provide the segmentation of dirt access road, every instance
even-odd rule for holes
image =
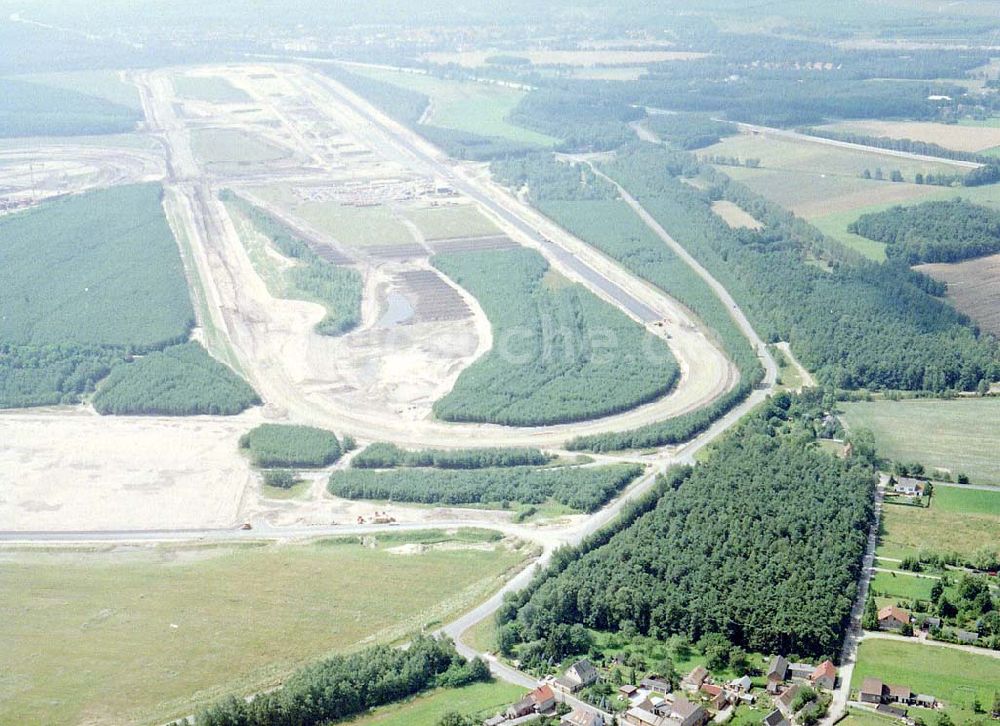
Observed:
[[[619,415],[574,424],[546,427],[517,427],[445,423],[429,417],[431,400],[422,401],[417,414],[404,414],[374,397],[364,407],[337,393],[338,339],[322,339],[311,330],[324,312],[316,305],[273,297],[255,271],[235,227],[215,194],[220,182],[206,174],[191,152],[189,120],[178,117],[167,70],[137,75],[153,131],[169,148],[168,212],[184,227],[178,232],[190,240],[194,265],[205,295],[211,325],[223,333],[240,366],[263,397],[272,416],[349,432],[362,441],[387,440],[410,446],[527,445],[557,447],[575,436],[634,428],[700,408],[734,386],[739,374],[718,348],[675,301],[635,277],[471,169],[451,163],[441,152],[329,79],[299,66],[276,66],[230,66],[211,69],[249,93],[260,106],[269,108],[291,97],[275,116],[291,120],[295,113],[322,118],[386,160],[446,181],[479,204],[482,211],[517,241],[540,250],[557,270],[644,323],[665,319],[671,336],[667,341],[679,363],[682,375],[675,391],[660,400]],[[432,356],[405,361],[408,351],[386,351],[397,355],[399,371],[428,371],[439,387],[425,389],[440,397],[481,350],[473,345],[471,354],[434,368]],[[263,94],[253,80],[266,74],[284,82],[285,94]],[[282,138],[307,146],[310,137],[293,127]],[[303,159],[324,158],[318,148],[302,148]],[[664,336],[661,328],[650,325],[650,330]]]

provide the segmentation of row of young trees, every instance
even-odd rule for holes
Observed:
[[[709,167],[699,170],[708,188],[698,190],[674,175],[684,165],[683,154],[645,145],[632,148],[605,166],[606,171],[631,192],[664,227],[714,274],[746,311],[761,337],[770,342],[788,340],[797,358],[823,383],[846,389],[863,388],[943,391],[947,389],[975,390],[982,380],[1000,380],[1000,347],[991,336],[979,335],[966,318],[937,297],[944,286],[896,261],[877,265],[849,252],[806,223]],[[710,208],[715,199],[731,200],[764,225],[760,230],[729,228]],[[831,261],[833,269],[823,271],[809,261],[816,256]]]
[[[200,343],[193,341],[150,353],[131,362],[117,365],[100,385],[93,399],[94,408],[101,414],[124,415],[234,415],[261,402],[253,388],[227,366],[211,357]]]
[[[708,460],[695,467],[673,468],[651,508],[637,508],[633,517],[598,539],[554,557],[553,566],[523,591],[509,596],[498,613],[500,640],[516,653],[548,653],[557,659],[573,654],[572,626],[579,625],[598,630],[639,632],[662,639],[678,633],[694,640],[715,632],[747,650],[788,653],[808,657],[836,656],[848,623],[868,529],[873,513],[874,469],[866,459],[838,459],[812,446],[812,419],[821,414],[813,400],[782,395],[772,399],[714,447]]]
[[[295,260],[299,263],[284,272],[293,295],[319,301],[327,310],[326,316],[316,324],[316,331],[321,334],[333,336],[340,335],[356,327],[360,321],[363,280],[360,273],[351,268],[338,266],[321,258],[304,242],[273,217],[228,190],[220,192],[220,197],[229,207],[245,217],[284,255]]]
[[[310,426],[279,424],[262,424],[241,436],[238,446],[250,455],[254,465],[261,467],[325,467],[337,461],[351,442],[345,440],[345,445],[331,432]]]
[[[259,694],[249,700],[235,697],[226,698],[195,716],[195,726],[317,726],[362,713],[374,707],[398,701],[432,687],[457,687],[491,679],[488,666],[478,658],[468,661],[459,655],[450,640],[421,635],[413,638],[405,649],[379,645],[345,656],[334,656],[295,672],[279,689]]]
[[[593,512],[642,473],[643,467],[637,464],[615,464],[596,467],[563,467],[541,468],[515,466],[511,467],[458,470],[427,468],[403,468],[386,471],[355,469],[336,471],[331,474],[328,489],[334,495],[351,499],[371,499],[455,505],[508,503],[541,504],[550,499],[580,511]]]
[[[475,469],[491,467],[538,466],[547,464],[554,457],[534,448],[498,448],[494,447],[451,450],[426,449],[420,450],[405,450],[391,443],[377,442],[370,445],[351,459],[352,468],[383,469],[406,467],[431,467],[445,469]]]
[[[896,206],[886,211],[862,215],[848,226],[848,231],[887,244],[886,253],[890,258],[899,259],[910,265],[927,262],[953,262],[994,253],[1000,250],[1000,212],[959,198],[947,201],[932,201],[908,207]]]
[[[679,375],[677,364],[666,344],[625,315],[580,286],[560,278],[554,278],[544,257],[531,249],[511,249],[438,254],[432,258],[432,264],[476,297],[490,321],[495,343],[490,351],[462,372],[451,391],[434,404],[434,413],[443,420],[481,422],[525,426],[551,425],[617,414],[661,397],[671,390]]]

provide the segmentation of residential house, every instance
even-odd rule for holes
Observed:
[[[831,660],[826,660],[814,669],[808,680],[813,686],[830,690],[834,689],[836,682],[836,669]]]
[[[729,682],[729,687],[734,690],[740,693],[745,693],[751,690],[752,686],[752,682],[749,676],[745,675]]]
[[[791,708],[791,704],[800,690],[800,684],[793,684],[787,688],[777,697],[777,701],[787,710]]]
[[[782,656],[777,656],[771,660],[766,676],[767,684],[767,693],[776,694],[780,686],[786,679],[788,668],[787,660]]]
[[[789,663],[788,666],[787,679],[808,680],[815,668],[812,664],[800,663]]]
[[[860,689],[860,699],[862,703],[883,704],[892,704],[917,705],[928,708],[934,708],[937,700],[931,695],[913,693],[908,686],[884,684],[881,680],[874,678],[865,678]]]
[[[542,685],[531,692],[528,697],[532,699],[536,713],[543,713],[549,711],[555,707],[556,703],[555,695],[549,685]]]
[[[566,671],[563,677],[556,679],[552,684],[558,689],[570,693],[574,693],[594,683],[598,680],[598,674],[596,669],[589,660],[583,659],[570,666]]]
[[[910,623],[910,613],[901,608],[892,605],[881,608],[878,612],[878,622],[880,630],[901,630],[903,626]]]
[[[879,704],[883,702],[883,693],[884,685],[880,679],[868,677],[863,680],[859,693],[859,700],[863,703]]]
[[[706,668],[702,666],[698,666],[682,679],[681,686],[685,691],[695,692],[699,690],[708,677],[709,673]]]
[[[619,687],[618,691],[619,697],[623,700],[631,700],[637,694],[639,689],[635,686],[630,684],[626,684]]]
[[[661,679],[654,673],[640,681],[640,687],[645,690],[667,694],[673,690],[670,683]]]
[[[506,717],[511,720],[535,713],[535,701],[528,695],[508,707],[506,713]]]
[[[708,697],[711,707],[717,710],[723,710],[729,703],[729,699],[728,695],[721,686],[705,683],[704,682],[699,690]]]
[[[910,496],[922,496],[925,489],[925,483],[921,480],[909,477],[899,477],[893,486],[894,493]]]
[[[790,726],[788,722],[780,710],[775,709],[762,719],[762,724],[765,726]]]
[[[560,721],[560,726],[604,726],[604,722],[603,717],[594,712],[580,709],[574,709],[571,713],[564,715]]]
[[[702,726],[708,722],[711,718],[710,714],[701,706],[693,703],[683,698],[676,698],[673,703],[664,705],[664,709],[673,726]]]
[[[912,705],[914,695],[908,686],[900,685],[889,685],[884,686],[883,695],[883,700],[889,703],[900,703]]]
[[[641,706],[634,706],[625,712],[623,719],[625,723],[631,726],[663,726],[664,721],[663,717]]]

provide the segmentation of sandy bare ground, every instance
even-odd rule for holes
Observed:
[[[234,417],[149,418],[133,417],[102,417],[81,408],[0,412],[0,530],[47,530],[150,529],[228,526],[236,524],[241,500],[254,474],[238,450],[238,437],[260,419],[259,410]]]
[[[980,127],[928,122],[868,120],[842,122],[822,127],[837,131],[887,137],[897,139],[907,139],[937,144],[950,149],[975,152],[1000,146],[1000,128]]]
[[[486,349],[482,318],[451,331],[447,325],[401,327],[389,333],[368,326],[341,339],[322,338],[311,331],[322,312],[316,305],[274,298],[257,275],[236,230],[193,159],[183,119],[176,118],[168,80],[156,72],[145,82],[150,114],[172,148],[175,142],[180,153],[172,154],[175,174],[184,179],[168,197],[195,247],[195,263],[208,294],[216,327],[226,332],[249,377],[276,416],[352,433],[363,439],[383,439],[411,445],[530,444],[555,447],[575,435],[630,428],[698,408],[733,385],[736,373],[720,351],[696,328],[679,305],[593,251],[529,208],[518,212],[544,233],[596,261],[602,272],[658,310],[671,325],[670,345],[680,364],[683,377],[676,391],[663,399],[618,416],[577,424],[539,428],[448,424],[430,419],[430,405],[451,387],[459,372]],[[303,144],[303,156],[324,160],[331,149],[328,144],[310,144],[318,124],[354,139],[351,147],[371,150],[362,167],[383,163],[369,158],[376,153],[386,163],[413,168],[416,164],[407,149],[394,144],[363,115],[333,93],[327,81],[295,66],[227,66],[216,71],[249,93],[259,107],[273,109],[275,118],[287,121],[288,130],[274,132]],[[492,185],[488,190],[506,205],[518,205],[517,201]],[[516,239],[524,236],[515,230],[505,229]]]

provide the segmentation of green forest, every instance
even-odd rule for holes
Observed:
[[[823,414],[818,401],[779,394],[712,447],[709,458],[694,467],[674,467],[660,485],[659,495],[637,503],[622,520],[571,550],[556,553],[552,566],[523,591],[509,596],[498,613],[501,646],[529,665],[573,655],[580,639],[571,637],[572,627],[649,635],[662,639],[678,633],[695,641],[712,632],[750,651],[786,653],[804,657],[836,657],[848,622],[869,524],[873,515],[874,469],[868,461],[859,457],[843,461],[816,448],[812,442],[813,421]]]
[[[351,499],[369,499],[453,505],[513,503],[528,504],[542,504],[550,499],[580,511],[594,512],[642,473],[643,467],[637,464],[615,464],[595,467],[563,467],[539,468],[516,466],[459,470],[428,468],[404,468],[385,471],[354,469],[332,472],[328,488],[331,494]]]
[[[968,320],[939,298],[944,286],[896,261],[878,265],[848,254],[810,225],[710,168],[697,169],[710,186],[704,191],[682,182],[679,176],[692,168],[690,155],[638,144],[603,168],[620,183],[723,284],[744,309],[762,338],[769,342],[788,341],[796,357],[823,383],[846,389],[862,388],[943,391],[950,389],[973,391],[981,380],[1000,380],[1000,348],[991,336],[979,336]],[[711,210],[711,201],[725,198],[741,207],[764,225],[763,230],[732,229]],[[813,263],[818,258],[829,262],[827,270]]]
[[[957,198],[949,201],[932,201],[908,207],[896,206],[886,211],[862,215],[848,226],[848,231],[885,244],[888,258],[900,260],[910,265],[928,262],[955,262],[1000,251],[1000,212]]]
[[[646,122],[649,128],[653,132],[663,141],[678,149],[685,150],[694,150],[713,145],[723,138],[737,134],[739,128],[733,123],[713,119],[710,114],[684,113],[660,114],[650,115]]]
[[[444,469],[475,469],[491,467],[538,466],[547,464],[553,457],[533,448],[480,448],[449,450],[428,449],[418,450],[407,450],[387,442],[377,442],[370,445],[353,457],[350,463],[353,468],[383,469],[403,467],[432,467]]]
[[[322,259],[302,240],[297,237],[280,222],[245,200],[227,190],[220,193],[220,197],[230,209],[246,218],[284,255],[299,263],[284,272],[290,294],[295,298],[318,302],[326,308],[327,314],[316,326],[316,332],[324,335],[335,336],[345,333],[357,326],[361,318],[361,306],[363,282],[360,273],[351,268],[341,267]]]
[[[256,695],[252,700],[230,696],[196,715],[195,726],[271,726],[278,724],[316,725],[329,723],[361,713],[377,706],[397,701],[434,687],[458,687],[491,678],[488,666],[478,658],[468,661],[458,654],[450,640],[417,634],[405,649],[379,644],[349,655],[336,655],[300,670],[284,681],[280,688]]]
[[[540,253],[526,249],[515,249],[438,254],[431,259],[434,265],[477,298],[492,325],[495,347],[461,373],[451,392],[434,404],[434,413],[443,420],[482,422],[526,426],[548,425],[595,418],[625,411],[663,396],[673,387],[679,374],[677,364],[665,343],[584,288],[552,274]]]
[[[588,169],[558,162],[550,155],[536,155],[528,157],[494,162],[491,169],[498,180],[514,188],[528,186],[532,203],[554,221],[617,261],[633,273],[658,287],[684,304],[713,331],[726,353],[739,369],[741,376],[739,385],[707,407],[631,431],[607,433],[578,438],[570,443],[569,448],[602,451],[659,446],[685,441],[704,430],[716,419],[741,401],[763,377],[763,369],[751,345],[736,325],[725,306],[703,280],[659,239],[625,203],[617,198],[616,190]]]
[[[325,467],[337,461],[343,453],[344,447],[334,433],[312,426],[277,424],[261,424],[242,436],[239,441],[239,448],[248,453],[254,465],[262,468],[283,467]]]
[[[0,307],[0,351],[0,407],[74,403],[130,354],[142,354],[186,341],[195,319],[179,250],[161,208],[161,187],[155,184],[112,187],[45,203],[34,208],[0,218]]]
[[[139,111],[104,99],[67,89],[10,79],[0,79],[0,137],[47,136],[68,136],[124,133],[133,130],[142,117]]]
[[[212,358],[200,343],[192,341],[152,352],[132,362],[118,365],[100,385],[93,399],[94,408],[101,414],[128,415],[233,415],[261,402],[256,393],[244,380],[222,363]]]

